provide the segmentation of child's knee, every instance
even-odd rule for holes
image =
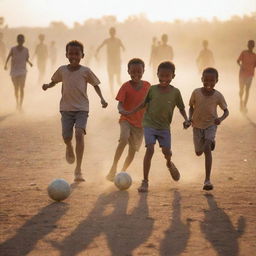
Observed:
[[[82,139],[85,134],[85,130],[81,128],[75,128],[75,135],[76,139]]]
[[[172,156],[172,152],[171,152],[170,148],[164,148],[163,146],[162,151],[163,155],[164,153],[165,158],[171,157]]]
[[[198,156],[200,156],[204,153],[201,151],[197,151],[194,153]]]

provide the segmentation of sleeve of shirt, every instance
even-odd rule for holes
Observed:
[[[89,69],[86,76],[87,80],[87,82],[93,86],[96,86],[100,84],[100,81],[96,75]]]
[[[126,87],[124,83],[119,90],[117,96],[116,95],[116,100],[123,103],[125,101],[126,95]]]
[[[176,103],[176,106],[181,110],[185,109],[185,107],[181,94],[179,90],[178,91]]]
[[[57,83],[62,82],[62,74],[60,68],[58,68],[58,69],[53,75],[51,79],[54,83]]]
[[[193,91],[190,98],[189,102],[189,106],[192,107],[195,105],[195,92]]]
[[[218,104],[222,110],[228,109],[227,108],[227,104],[223,95],[221,93],[220,95]]]

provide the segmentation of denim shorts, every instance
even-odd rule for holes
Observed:
[[[145,145],[146,147],[151,144],[155,144],[157,140],[158,142],[160,147],[169,148],[170,150],[171,146],[171,134],[169,129],[156,129],[148,127],[144,127],[144,131]]]
[[[63,138],[68,138],[73,137],[73,128],[80,128],[84,130],[84,133],[86,133],[86,127],[88,116],[88,111],[61,111],[60,114],[61,112],[62,134]]]

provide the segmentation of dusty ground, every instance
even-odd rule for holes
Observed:
[[[235,112],[237,104],[229,93],[228,89],[224,89],[231,106],[231,115],[220,127],[217,134],[217,145],[214,154],[212,180],[215,186],[214,191],[209,193],[202,191],[204,168],[203,158],[194,157],[191,130],[184,131],[181,127],[181,120],[178,114],[175,115],[172,131],[174,156],[173,160],[180,169],[182,177],[179,183],[172,181],[166,169],[163,156],[157,146],[150,175],[150,193],[139,195],[137,189],[142,177],[142,162],[144,151],[143,146],[129,170],[134,182],[128,191],[120,192],[104,178],[111,164],[119,132],[115,103],[111,103],[108,109],[102,110],[98,101],[93,103],[88,126],[88,134],[85,139],[85,150],[83,170],[87,182],[74,185],[71,196],[62,203],[56,203],[49,199],[46,189],[51,180],[62,177],[72,184],[74,166],[66,164],[64,157],[64,146],[61,139],[59,116],[57,112],[58,100],[50,101],[58,89],[43,94],[34,88],[25,101],[25,110],[22,115],[5,109],[15,103],[11,100],[1,106],[0,115],[0,179],[1,193],[0,218],[1,222],[0,233],[0,255],[7,256],[36,256],[111,255],[115,256],[136,255],[167,255],[196,256],[200,255],[217,256],[248,256],[255,255],[256,247],[256,206],[255,187],[256,163],[256,125],[255,106],[250,105],[250,111],[247,117]],[[6,95],[13,96],[7,89]]]

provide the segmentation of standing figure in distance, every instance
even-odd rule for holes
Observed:
[[[23,34],[19,34],[17,37],[17,41],[18,45],[11,48],[11,49],[7,57],[5,64],[5,70],[7,70],[7,65],[10,58],[11,58],[11,67],[10,74],[14,87],[16,102],[16,106],[17,110],[22,111],[22,107],[24,96],[24,90],[27,71],[26,67],[26,63],[28,63],[32,68],[32,64],[29,60],[29,52],[28,48],[24,47],[23,45],[25,41],[25,38]]]
[[[106,46],[107,50],[107,66],[109,81],[110,88],[112,96],[114,95],[114,76],[116,76],[117,84],[121,85],[121,48],[124,52],[125,49],[124,46],[122,42],[119,38],[116,37],[116,29],[112,26],[109,30],[110,37],[104,40],[101,45],[97,48],[96,53],[96,58],[98,53],[103,46]]]
[[[240,110],[245,113],[247,112],[247,104],[249,96],[249,93],[253,78],[256,65],[256,55],[253,51],[255,44],[254,40],[249,40],[247,44],[248,50],[243,50],[237,60],[238,65],[240,66],[239,77],[239,83],[240,91],[239,89],[240,103]]]
[[[57,57],[57,50],[55,41],[51,41],[50,43],[49,50],[49,56],[51,64],[51,68],[52,70],[55,69]]]
[[[158,65],[162,62],[169,61],[173,61],[174,54],[173,53],[173,49],[168,43],[168,36],[167,34],[163,34],[161,38],[161,42],[159,46],[158,46],[156,50],[157,58],[157,65]],[[156,70],[155,72],[157,72]]]
[[[37,64],[39,73],[38,82],[42,83],[45,74],[46,66],[48,55],[48,51],[47,46],[44,42],[45,38],[45,35],[44,34],[40,34],[38,37],[40,42],[39,43],[36,47],[35,52],[35,54],[34,54],[37,58]]]
[[[199,74],[201,75],[204,69],[208,67],[214,67],[214,59],[212,51],[208,49],[208,42],[207,40],[203,40],[202,45],[203,45],[203,49],[200,52],[196,60],[196,61],[198,68]]]

